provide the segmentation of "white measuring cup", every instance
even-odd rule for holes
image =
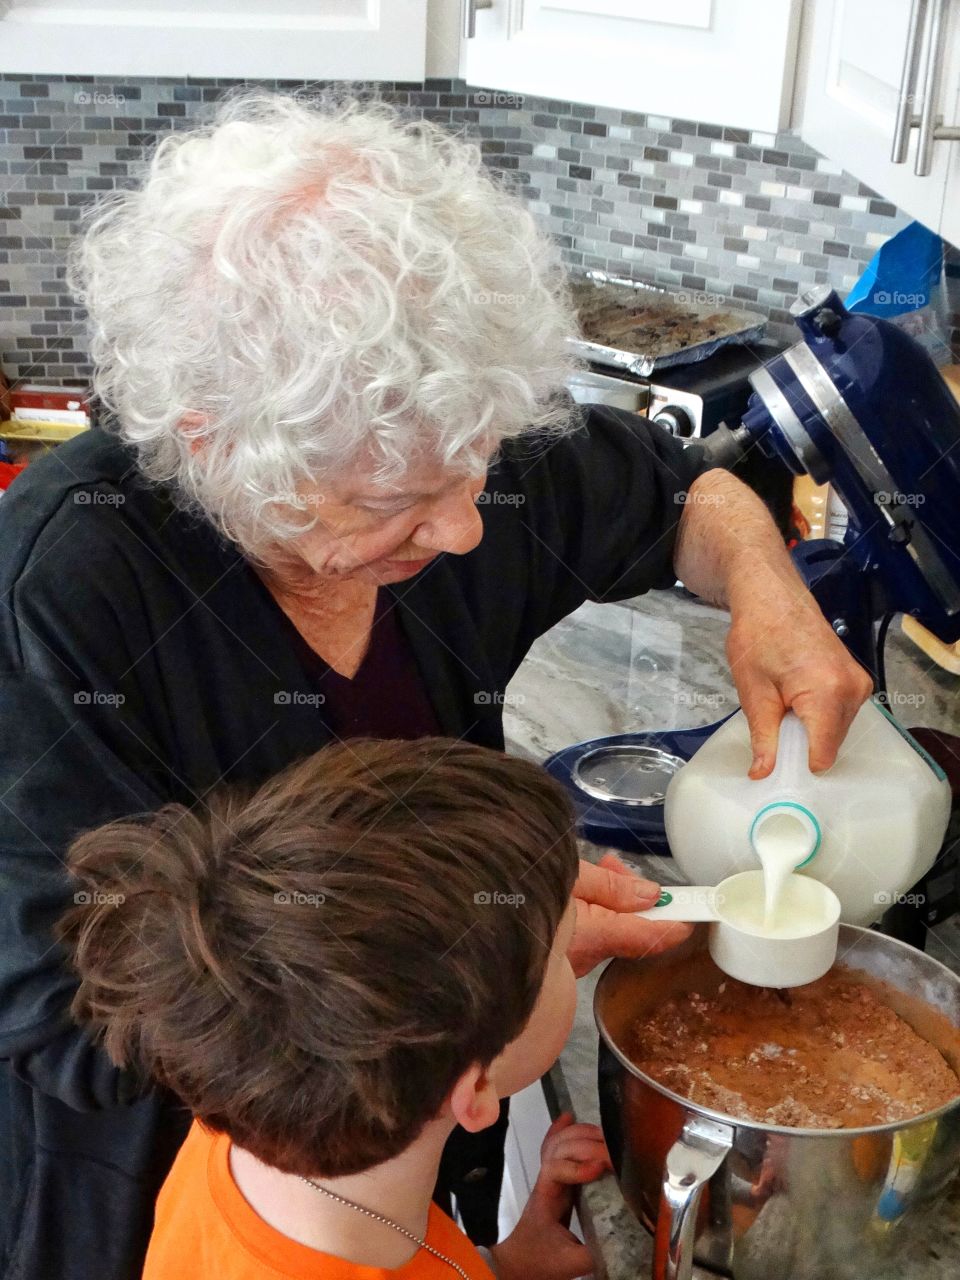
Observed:
[[[793,874],[786,878],[777,914],[769,928],[764,924],[765,898],[763,870],[751,870],[728,877],[715,886],[668,886],[655,906],[635,914],[646,919],[709,923],[709,953],[718,967],[731,977],[752,985],[781,988],[803,985],[825,975],[836,959],[841,903],[832,889],[811,877]]]

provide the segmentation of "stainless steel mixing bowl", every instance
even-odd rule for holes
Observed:
[[[671,953],[641,960],[612,960],[598,983],[593,1009],[600,1032],[599,1088],[602,1123],[621,1191],[633,1212],[654,1235],[653,1280],[688,1280],[694,1262],[741,1280],[788,1276],[793,1280],[862,1280],[923,1235],[926,1224],[960,1166],[960,1098],[912,1120],[862,1129],[822,1130],[787,1128],[735,1119],[686,1100],[640,1072],[623,1052],[633,1023],[669,996],[724,980],[706,953],[706,926],[698,926],[691,938]],[[960,1068],[960,977],[912,947],[866,929],[842,925],[837,962],[883,981],[892,993],[888,1003],[925,1038],[934,1042],[957,1072]]]

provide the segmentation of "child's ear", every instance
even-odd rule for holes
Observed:
[[[456,1121],[469,1132],[477,1132],[490,1126],[498,1119],[500,1112],[500,1097],[486,1071],[478,1064],[474,1064],[456,1082],[449,1096],[448,1105]]]

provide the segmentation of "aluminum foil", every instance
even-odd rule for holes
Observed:
[[[623,278],[609,276],[602,271],[590,271],[572,278],[571,285],[577,305],[584,313],[583,324],[590,338],[582,334],[569,340],[574,351],[583,359],[648,378],[656,370],[704,360],[726,344],[756,342],[762,335],[767,321],[763,315],[726,305],[710,306],[694,299],[678,301],[674,293],[663,288]],[[623,335],[600,340],[603,335],[595,331],[603,322],[590,314],[589,308],[594,299],[611,303],[610,324]],[[633,295],[645,310],[630,326],[630,313]],[[622,310],[623,320],[619,321],[616,310]]]

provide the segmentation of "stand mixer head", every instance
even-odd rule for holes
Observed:
[[[721,427],[703,442],[706,455],[718,465],[727,466],[754,446],[783,461],[794,474],[808,474],[817,482],[833,485],[851,516],[843,544],[823,542],[805,547],[808,579],[823,577],[828,562],[838,566],[843,582],[833,584],[834,602],[820,600],[829,618],[839,598],[851,602],[847,613],[865,609],[869,621],[897,612],[910,613],[946,644],[960,640],[960,408],[925,349],[890,321],[848,312],[835,291],[825,286],[804,294],[791,308],[803,339],[749,376],[754,392],[739,428]],[[871,636],[851,634],[847,621],[834,617],[835,628],[872,671],[876,669]],[[808,571],[819,558],[820,570]]]

